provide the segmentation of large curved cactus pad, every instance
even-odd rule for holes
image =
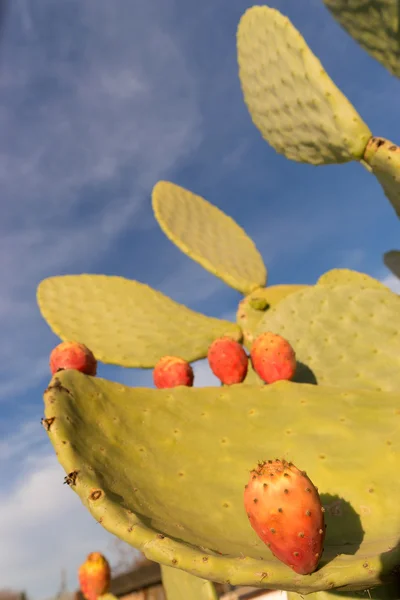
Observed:
[[[400,309],[400,297],[388,290],[353,284],[334,286],[321,284],[293,293],[283,300],[274,308],[267,312],[259,323],[258,332],[269,331],[279,334],[288,339],[295,349],[298,360],[309,368],[319,384],[391,391],[400,390],[400,336],[399,331]]]
[[[398,217],[400,217],[400,147],[386,139],[378,137],[372,137],[366,148],[364,156],[364,160],[371,168],[373,173],[376,177],[381,185],[386,196],[391,203]]]
[[[392,250],[384,253],[384,263],[392,272],[394,274],[400,279],[400,250]]]
[[[253,242],[236,222],[216,207],[201,197],[175,184],[161,180],[154,186],[152,197],[155,216],[160,226],[168,238],[179,247],[182,251],[233,288],[243,293],[248,293],[266,283],[266,269],[262,258]]]
[[[400,505],[392,500],[400,494],[400,479],[395,476],[400,467],[400,414],[398,394],[357,390],[347,390],[286,382],[265,386],[227,386],[216,388],[135,389],[73,371],[63,371],[54,376],[45,394],[45,427],[70,484],[94,517],[109,531],[142,551],[149,558],[167,566],[175,566],[197,576],[214,581],[306,592],[335,588],[360,590],[390,577],[391,570],[400,559]],[[319,489],[326,510],[327,538],[320,568],[310,576],[300,576],[275,559],[250,527],[243,505],[243,491],[251,470],[260,459],[279,456],[292,461],[307,472]],[[382,465],[389,466],[394,476],[390,477]]]
[[[245,101],[253,121],[265,140],[277,151],[292,160],[314,164],[341,163],[362,158],[367,143],[372,134],[355,109],[326,73],[317,57],[312,53],[302,36],[287,18],[278,11],[266,6],[253,6],[245,12],[240,21],[237,33],[237,47],[240,79]]]
[[[218,600],[218,596],[214,584],[206,579],[199,578],[177,568],[161,565],[162,579],[164,590],[166,594],[166,600]]]
[[[242,328],[244,344],[248,347],[250,347],[255,337],[255,333],[257,329],[258,325],[264,314],[288,295],[306,287],[305,285],[295,284],[289,284],[285,285],[275,285],[257,289],[242,300],[239,304],[236,317],[238,325]]]
[[[209,346],[214,339],[222,335],[228,335],[237,340],[241,340],[241,330],[234,323],[206,316],[191,310],[148,286],[122,277],[84,274],[53,277],[43,280],[38,287],[37,298],[42,315],[54,332],[63,340],[76,340],[86,344],[100,361],[127,367],[152,368],[163,355],[175,355],[191,361],[205,357]]]
[[[350,35],[371,55],[394,75],[400,78],[400,6],[398,0],[324,0],[325,4],[335,18]]]

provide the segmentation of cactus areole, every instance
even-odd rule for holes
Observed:
[[[315,571],[322,553],[325,534],[325,529],[323,509],[317,490],[305,472],[300,470],[291,463],[283,460],[270,460],[259,463],[256,469],[252,470],[249,482],[245,487],[244,498],[245,508],[251,525],[257,534],[267,545],[275,556],[299,574],[307,575]]]

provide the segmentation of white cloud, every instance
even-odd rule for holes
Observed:
[[[35,288],[41,278],[54,273],[89,269],[91,264],[105,253],[125,229],[136,226],[135,221],[155,182],[165,175],[201,141],[201,122],[196,95],[194,76],[181,49],[178,32],[170,30],[173,6],[167,7],[162,0],[154,0],[150,3],[116,4],[104,0],[72,1],[62,4],[55,12],[53,1],[20,0],[10,4],[2,37],[0,92],[0,182],[2,190],[0,236],[2,296],[0,303],[0,337],[9,341],[0,345],[0,398],[19,393],[37,382],[45,375],[50,335],[43,334],[43,324],[35,303]]]
[[[54,455],[39,454],[32,455],[26,464],[20,464],[24,476],[19,478],[12,489],[0,495],[0,539],[4,541],[0,546],[0,563],[2,567],[1,587],[27,591],[32,600],[49,597],[56,594],[60,581],[61,570],[65,568],[68,586],[71,592],[78,587],[77,570],[90,551],[99,551],[104,553],[113,565],[115,538],[100,526],[81,503],[78,496],[67,486],[62,484],[65,474]]]
[[[193,364],[195,386],[199,387],[220,386],[220,382],[216,376],[212,372],[209,366],[207,359],[204,359]]]
[[[398,294],[400,294],[400,279],[398,278],[394,275],[390,274],[381,279],[382,283],[388,287],[394,292]]]
[[[127,228],[143,227],[142,220],[135,222],[156,181],[167,176],[201,141],[201,120],[196,98],[195,77],[180,46],[179,32],[170,28],[174,20],[173,7],[162,0],[140,3],[110,3],[106,0],[71,1],[55,5],[52,1],[19,0],[10,4],[1,40],[0,89],[0,161],[1,207],[0,240],[2,292],[0,302],[0,398],[4,401],[38,384],[48,373],[48,352],[54,336],[45,328],[35,303],[35,287],[42,277],[59,272],[89,270],[92,263],[104,255]],[[102,550],[112,561],[115,538],[98,525],[63,481],[64,474],[41,429],[38,418],[34,422],[14,423],[12,434],[0,438],[0,540],[1,586],[25,590],[33,600],[55,594],[59,585],[61,568],[66,567],[70,589],[77,587],[76,570],[89,551]],[[3,418],[4,434],[12,422]]]
[[[0,476],[2,483],[0,494],[0,539],[4,542],[0,546],[0,562],[2,566],[1,587],[27,592],[29,597],[33,600],[54,596],[58,589],[62,568],[66,571],[68,588],[72,591],[78,587],[77,570],[90,551],[102,551],[113,565],[118,558],[115,538],[98,525],[73,491],[63,484],[65,474],[49,444],[47,437],[38,419],[21,423],[19,428],[13,423],[12,433],[2,437],[0,444]]]

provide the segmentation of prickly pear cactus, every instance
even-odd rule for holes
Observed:
[[[313,373],[316,382],[327,385],[390,391],[400,390],[400,337],[398,331],[398,326],[400,311],[400,298],[389,290],[382,290],[377,287],[368,287],[352,284],[332,286],[319,284],[292,294],[283,300],[273,309],[267,312],[258,324],[256,335],[266,331],[272,331],[281,335],[290,342],[296,350],[297,360]]]
[[[356,284],[363,288],[375,288],[389,292],[391,290],[381,282],[366,274],[348,269],[340,269],[333,269],[321,275],[317,282],[320,285],[339,285]]]
[[[277,285],[269,287],[257,289],[240,301],[237,313],[237,322],[241,327],[243,334],[244,345],[249,348],[254,340],[256,330],[259,323],[262,319],[265,313],[287,296],[305,287],[304,285]]]
[[[67,476],[67,481],[97,521],[112,533],[141,550],[148,558],[212,581],[290,590],[304,593],[335,588],[345,590],[366,588],[390,577],[390,571],[400,558],[397,542],[400,525],[400,511],[392,500],[400,491],[398,479],[389,477],[382,465],[389,464],[394,471],[400,467],[400,424],[397,393],[281,382],[268,386],[228,386],[221,388],[132,389],[113,382],[90,377],[75,371],[63,371],[54,376],[45,394],[45,427]],[[321,566],[313,575],[299,576],[275,559],[249,526],[243,506],[243,491],[250,468],[263,456],[277,455],[295,459],[318,485],[326,510],[327,536]],[[359,440],[368,440],[360,453]]]
[[[371,168],[374,175],[375,175],[382,187],[386,196],[391,203],[398,217],[400,217],[400,147],[385,139],[373,137],[368,143],[364,155],[364,160]]]
[[[317,600],[360,597],[371,588],[371,598],[398,599],[394,586],[400,561],[400,504],[394,500],[400,495],[400,480],[395,475],[400,467],[400,340],[399,333],[400,298],[375,278],[347,269],[335,269],[323,274],[314,285],[266,285],[267,269],[252,240],[232,219],[198,195],[165,180],[155,185],[152,196],[154,215],[166,236],[190,257],[244,295],[237,310],[237,323],[211,318],[191,310],[142,283],[117,277],[81,274],[47,278],[39,284],[37,296],[40,311],[52,330],[63,340],[74,339],[87,345],[100,361],[124,366],[152,368],[163,355],[174,355],[191,362],[206,356],[211,342],[225,334],[249,347],[262,331],[279,333],[293,344],[298,360],[294,380],[265,385],[250,365],[243,384],[210,388],[136,389],[70,370],[54,374],[44,395],[45,413],[43,424],[66,475],[65,480],[95,519],[106,529],[161,564],[168,600],[215,600],[213,581],[289,590],[291,600],[304,593]],[[374,136],[341,91],[337,88],[290,21],[273,8],[253,7],[242,16],[237,34],[239,73],[245,100],[253,121],[266,140],[289,159],[318,165],[358,160],[377,178],[398,215],[400,191],[398,147]],[[297,463],[317,486],[325,509],[327,529],[325,547],[318,569],[310,575],[299,575],[277,560],[250,527],[243,505],[243,487],[258,460],[278,457]],[[373,12],[364,8],[369,20],[349,25],[344,4],[325,1],[350,32],[370,51],[375,45],[363,34],[371,27]],[[385,264],[399,276],[399,252],[393,250],[385,254]],[[377,57],[393,69],[394,46]],[[351,0],[347,15],[353,14],[358,2]],[[376,0],[370,6],[385,6]]]
[[[335,18],[350,35],[372,56],[391,72],[395,76],[400,77],[400,8],[397,0],[324,0],[325,4]]]
[[[247,293],[266,284],[267,273],[263,260],[256,248],[254,243],[236,222],[214,206],[202,198],[181,187],[165,181],[161,181],[154,187],[152,197],[154,214],[161,228],[170,240],[176,244],[182,251],[233,288],[243,293]]]
[[[398,146],[390,141],[373,135],[352,105],[330,78],[299,32],[295,29],[289,19],[276,10],[265,6],[253,6],[246,11],[240,21],[237,33],[237,52],[240,78],[244,99],[252,120],[265,140],[278,152],[292,160],[317,165],[348,162],[356,159],[375,176],[398,216],[400,216],[400,154]],[[325,0],[328,7],[342,24],[367,50],[394,73],[400,75],[400,38],[398,34],[399,8],[397,0],[373,0],[369,3],[362,0]]]
[[[177,355],[189,361],[197,360],[206,356],[208,347],[216,337],[228,335],[237,340],[241,339],[241,332],[238,326],[230,322],[208,317],[191,310],[144,284],[119,277],[83,274],[83,275],[52,277],[41,282],[37,291],[37,300],[43,316],[57,335],[63,340],[79,340],[93,351],[97,359],[107,363],[130,367],[152,368],[163,355]]]
[[[322,164],[341,163],[362,158],[366,145],[372,134],[355,109],[330,78],[317,58],[311,51],[303,38],[287,18],[277,10],[264,6],[254,6],[245,12],[240,21],[237,34],[239,73],[245,102],[254,123],[268,143],[289,159],[317,165]]]

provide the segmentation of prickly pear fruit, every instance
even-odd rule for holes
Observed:
[[[79,582],[81,591],[86,600],[97,600],[98,597],[108,592],[111,576],[110,566],[106,558],[100,552],[93,552],[88,555],[86,560],[80,567],[78,573]]]
[[[67,341],[61,343],[53,349],[50,355],[50,369],[52,374],[53,374],[62,369],[72,369],[80,371],[88,375],[96,376],[97,370],[97,361],[91,351],[83,344],[73,341]]]
[[[250,353],[252,364],[254,369],[262,380],[269,384],[279,380],[289,380],[294,376],[296,369],[296,357],[295,352],[289,342],[279,335],[271,332],[264,332],[255,339],[251,347]]]
[[[170,388],[178,386],[193,386],[194,376],[193,370],[190,364],[185,360],[181,358],[172,356],[164,356],[157,363],[153,371],[153,379],[154,383],[157,388]]]
[[[219,378],[222,383],[226,385],[230,385],[243,382],[246,376],[248,368],[248,357],[242,346],[236,341],[226,336],[216,339],[210,346],[208,352],[208,361],[211,369],[215,376]]]
[[[316,570],[322,552],[325,535],[324,512],[317,489],[305,473],[288,461],[275,459],[259,463],[256,469],[252,470],[249,482],[245,487],[244,498],[244,505],[252,528],[276,557],[299,574],[306,575]]]

